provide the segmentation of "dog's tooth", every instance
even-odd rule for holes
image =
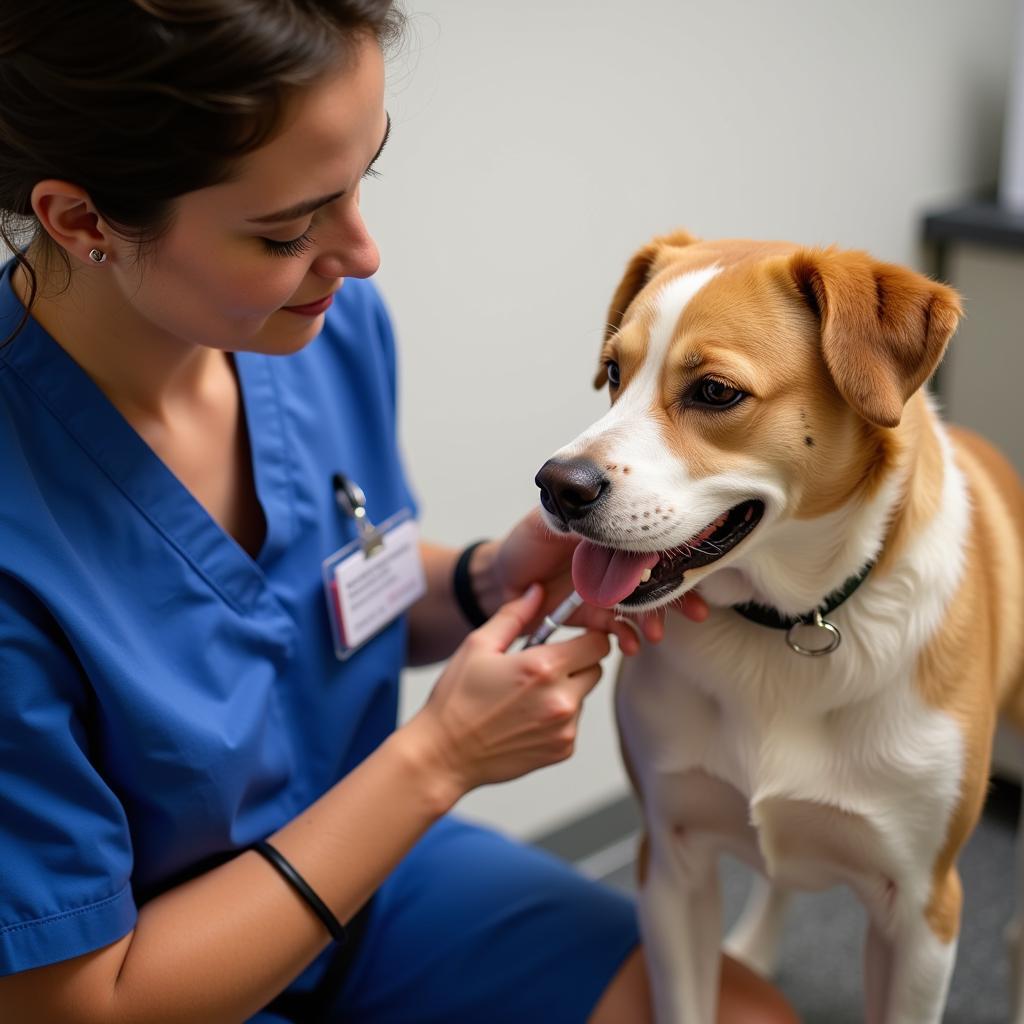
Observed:
[[[652,575],[652,570],[649,568],[644,571],[644,572],[640,579],[640,583],[645,583],[649,581]]]

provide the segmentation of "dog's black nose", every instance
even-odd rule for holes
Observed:
[[[536,485],[540,488],[542,504],[547,511],[567,524],[570,520],[580,518],[591,510],[601,500],[610,483],[592,462],[582,457],[568,460],[549,459],[542,467],[535,478]]]

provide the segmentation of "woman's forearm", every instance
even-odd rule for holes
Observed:
[[[248,852],[163,894],[142,907],[134,931],[115,944],[82,957],[0,979],[0,1019],[73,1024],[161,1024],[244,1021],[277,995],[329,944],[324,925],[269,863],[255,852]],[[461,796],[457,784],[432,757],[432,748],[413,722],[390,737],[379,749],[323,797],[269,838],[342,922],[350,920],[422,833]]]

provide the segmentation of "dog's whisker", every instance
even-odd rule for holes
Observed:
[[[717,545],[709,541],[706,546],[703,544],[694,549],[697,552],[705,554],[711,554],[720,556],[723,553],[721,548]]]

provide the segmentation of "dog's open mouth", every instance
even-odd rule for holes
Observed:
[[[677,589],[687,572],[718,560],[748,536],[764,515],[764,502],[749,499],[729,509],[684,544],[663,552],[637,552],[618,550],[584,540],[576,547],[572,568],[574,587],[587,603],[603,607],[644,605],[653,602]]]

